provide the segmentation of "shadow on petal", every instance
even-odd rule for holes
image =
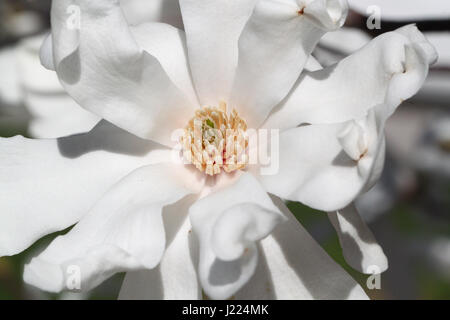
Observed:
[[[164,146],[152,141],[139,138],[134,135],[115,126],[103,120],[88,133],[59,138],[57,140],[59,151],[63,157],[74,159],[95,151],[106,151],[128,155],[141,156],[146,154],[155,149],[167,149]]]

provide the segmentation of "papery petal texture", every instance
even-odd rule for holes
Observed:
[[[95,2],[82,0],[53,1],[52,17],[53,56],[58,76],[68,93],[83,107],[122,128],[140,137],[149,139],[171,146],[176,144],[172,135],[175,129],[182,128],[193,112],[196,105],[172,81],[156,58],[141,48],[134,38],[124,17],[118,1],[114,0],[100,0]],[[68,7],[75,11],[73,19],[68,21],[67,13]]]
[[[415,26],[409,25],[395,31],[384,34],[376,38],[360,50],[344,59],[335,65],[313,72],[305,72],[300,78],[289,95],[269,117],[263,127],[271,128],[286,129],[306,123],[336,123],[363,117],[369,110],[383,103],[392,113],[399,104],[413,95],[421,88],[428,73],[429,65],[435,62],[437,58],[435,50]]]
[[[238,61],[238,40],[253,10],[257,0],[218,0],[214,1],[206,0],[179,0],[186,34],[190,65],[192,71],[192,75],[201,105],[217,105],[221,100],[227,102],[231,91]]]
[[[214,299],[225,299],[230,297],[246,283],[254,273],[257,263],[257,249],[256,242],[267,236],[284,218],[258,183],[249,173],[243,173],[235,183],[205,197],[194,204],[189,211],[193,231],[198,238],[200,249],[198,272],[202,287],[207,295]],[[228,236],[229,242],[225,241]]]
[[[167,161],[170,154],[159,145],[136,137],[105,122],[101,122],[90,133],[55,139],[32,140],[21,137],[0,139],[0,147],[2,154],[0,158],[0,217],[0,256],[17,254],[44,235],[67,228],[77,222],[104,193],[114,184],[129,173],[142,165]]]
[[[39,49],[43,40],[45,39],[41,52],[45,49],[46,45],[51,36],[46,37],[39,35],[24,40],[19,43],[16,50],[17,73],[19,78],[19,82],[23,93],[23,101],[25,106],[31,117],[28,128],[28,133],[34,138],[56,138],[90,131],[100,120],[97,116],[81,108],[71,97],[66,94],[55,73],[44,68],[39,62]]]
[[[341,0],[331,1],[313,0],[301,5],[294,1],[261,0],[257,4],[239,39],[239,60],[232,94],[231,103],[245,118],[251,128],[258,128],[267,116],[272,108],[280,102],[287,94],[299,76],[307,60],[320,38],[328,31],[339,28],[345,20],[347,12],[346,2]]]
[[[165,247],[165,232],[162,217],[162,211],[165,206],[176,202],[189,194],[198,192],[201,184],[194,173],[179,165],[165,164],[159,164],[142,167],[134,171],[111,188],[92,208],[73,229],[63,236],[57,237],[45,250],[26,265],[24,273],[24,280],[28,283],[47,291],[56,292],[69,288],[71,272],[75,267],[79,270],[80,278],[79,289],[84,291],[91,289],[117,272],[141,270],[154,268],[160,261],[163,255]]]
[[[166,206],[163,211],[163,217],[166,234],[167,242],[166,250],[160,264],[155,268],[151,270],[141,270],[127,273],[120,291],[119,299],[124,300],[142,299],[147,300],[177,300],[181,299],[186,300],[197,300],[202,298],[202,291],[198,279],[196,267],[198,262],[198,247],[195,243],[187,213],[189,207],[198,197],[186,197],[173,205]]]
[[[275,204],[289,220],[282,223],[266,238],[261,241],[261,256],[254,277],[235,295],[236,299],[249,299],[253,300],[270,299],[286,300],[333,299],[349,299],[364,300],[369,299],[361,286],[334,261],[327,254],[302,226],[292,214],[280,198],[272,197]]]
[[[287,130],[281,133],[279,139],[279,156],[270,161],[277,161],[276,170],[273,174],[264,174],[260,167],[252,167],[251,169],[268,191],[284,199],[301,202],[316,209],[326,211],[333,211],[345,207],[362,192],[366,190],[379,177],[384,163],[384,120],[381,114],[372,111],[366,118],[358,123],[354,121],[332,125],[309,125]],[[348,141],[348,144],[342,142],[352,138],[351,136],[345,139],[340,135],[348,131],[348,126],[361,128],[360,134],[366,138],[366,145],[357,159],[352,158],[352,154],[347,154],[350,143],[355,143],[354,149],[358,149],[359,139]]]

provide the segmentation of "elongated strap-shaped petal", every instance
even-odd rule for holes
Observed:
[[[115,273],[120,272],[154,268],[160,261],[165,249],[165,233],[162,217],[162,210],[165,206],[176,202],[187,195],[199,191],[201,186],[194,173],[187,170],[184,166],[171,164],[159,164],[139,168],[120,181],[106,193],[68,234],[58,237],[40,254],[25,266],[24,280],[28,283],[50,292],[57,292],[67,289],[74,289],[71,285],[77,285],[79,290],[90,290]],[[79,275],[74,281],[73,275]]]
[[[343,252],[344,257],[348,264],[360,272],[368,274],[384,272],[388,267],[387,259],[381,247],[377,242],[374,236],[359,214],[354,204],[352,204],[336,212],[329,213],[329,218],[338,235]]]
[[[196,198],[188,197],[173,205],[165,207],[163,214],[164,225],[166,230],[167,246],[166,250],[160,264],[155,269],[149,270],[143,270],[127,273],[125,278],[119,295],[119,299],[124,300],[132,300],[136,299],[143,300],[177,300],[181,299],[185,300],[194,300],[201,299],[202,294],[196,271],[197,258],[196,251],[195,242],[193,241],[190,222],[187,216],[187,212],[189,207]]]
[[[186,33],[190,65],[195,86],[202,105],[218,105],[220,100],[228,101],[238,61],[238,40],[244,27],[250,16],[257,0],[179,0]]]
[[[133,170],[142,165],[161,162],[170,159],[170,153],[151,141],[143,140],[105,122],[101,122],[89,133],[57,139],[33,140],[20,137],[0,139],[0,252],[0,256],[17,254],[42,236],[68,227],[77,222],[110,187]]]
[[[79,0],[63,0],[52,2],[52,31],[54,64],[60,80],[69,94],[83,107],[120,127],[141,137],[150,139],[168,145],[175,145],[171,136],[174,130],[184,127],[186,121],[192,114],[196,106],[172,81],[156,58],[142,49],[133,37],[117,0],[101,0],[97,1]],[[174,49],[179,48],[168,46]]]
[[[304,123],[336,123],[359,118],[365,115],[369,109],[373,108],[380,104],[385,104],[391,113],[402,101],[414,95],[422,86],[428,73],[429,65],[435,61],[437,56],[435,50],[415,26],[410,25],[391,32],[381,35],[357,52],[344,59],[337,64],[315,72],[306,72],[299,80],[287,98],[267,120],[263,127],[284,129],[291,128]]]
[[[153,56],[159,61],[169,77],[178,88],[180,88],[187,97],[198,105],[198,100],[193,85],[189,68],[186,44],[186,37],[184,31],[181,30],[167,24],[159,23],[144,23],[130,29],[135,39],[144,50]]]
[[[282,223],[266,238],[261,241],[262,252],[258,267],[254,276],[245,287],[236,294],[236,299],[275,299],[279,300],[332,299],[369,299],[359,284],[349,275],[325,252],[296,219],[282,201],[278,198],[272,197],[273,201],[289,220]]]
[[[347,13],[347,5],[345,0],[310,0],[301,5],[296,1],[261,0],[257,4],[239,39],[239,60],[231,100],[231,104],[236,107],[246,120],[250,127],[257,128],[265,120],[271,109],[279,103],[288,93],[298,78],[309,56],[322,36],[327,32],[341,27],[345,20]]]
[[[256,167],[249,167],[260,179],[267,191],[284,199],[301,202],[316,209],[326,211],[332,211],[340,209],[346,206],[362,192],[370,188],[380,175],[384,164],[384,119],[381,113],[372,112],[364,121],[350,121],[346,123],[331,125],[311,125],[290,129],[281,133],[279,139],[279,157],[275,156],[271,159],[273,167],[278,169],[270,175]],[[359,136],[352,135],[356,131]]]
[[[199,266],[198,270],[201,285],[206,294],[213,299],[225,299],[230,297],[246,283],[254,273],[257,263],[257,248],[255,243],[268,235],[279,222],[284,218],[258,183],[249,173],[243,173],[233,185],[211,194],[195,203],[189,210],[194,233],[198,238],[200,247]]]

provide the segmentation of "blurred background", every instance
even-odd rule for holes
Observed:
[[[356,279],[373,299],[450,299],[450,0],[349,0],[351,10],[345,26],[341,30],[325,35],[314,54],[323,66],[331,65],[363,46],[375,36],[410,23],[416,23],[419,28],[437,48],[439,60],[431,69],[427,82],[418,95],[403,104],[389,121],[387,128],[387,156],[384,173],[379,183],[369,192],[358,199],[357,206],[389,258],[389,268],[381,277],[381,290],[366,290],[366,276],[351,269],[344,261],[337,237],[326,215],[295,203],[287,204],[297,217],[324,249]],[[39,47],[49,29],[49,16],[50,0],[0,0],[0,136],[7,137],[19,134],[35,138],[51,138],[90,130],[99,119],[83,110],[64,93],[54,73],[43,68],[39,61]],[[124,275],[115,276],[88,294],[73,293],[49,294],[22,283],[23,264],[57,235],[49,235],[18,256],[0,258],[0,299],[116,299]],[[120,0],[135,5],[148,0]]]

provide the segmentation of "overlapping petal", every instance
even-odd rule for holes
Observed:
[[[239,39],[239,58],[234,85],[232,93],[231,104],[236,107],[246,120],[250,127],[257,128],[265,120],[271,109],[285,97],[299,76],[309,56],[322,36],[327,32],[341,27],[345,20],[347,13],[347,1],[339,0],[326,1],[322,0],[313,0],[300,4],[296,1],[261,0],[257,4]]]
[[[198,100],[193,85],[189,68],[186,44],[186,37],[183,31],[167,24],[159,23],[144,23],[130,28],[131,32],[141,48],[156,58],[174,84],[192,101],[198,106]]]
[[[200,249],[198,273],[202,287],[207,295],[214,299],[222,299],[229,298],[247,282],[254,273],[257,263],[257,249],[256,242],[267,236],[284,218],[257,181],[249,173],[243,173],[235,183],[196,202],[190,209],[190,217],[194,233],[198,238]]]
[[[154,268],[160,261],[165,249],[165,232],[162,217],[162,211],[165,206],[176,202],[187,195],[198,192],[202,185],[195,172],[192,172],[180,165],[166,164],[159,164],[139,168],[120,181],[106,193],[68,234],[56,238],[41,254],[36,257],[25,267],[24,280],[28,283],[47,291],[56,292],[70,288],[72,273],[76,270],[79,275],[79,289],[84,291],[91,289],[115,273],[120,272]]]
[[[391,32],[381,35],[357,52],[344,59],[337,64],[314,72],[305,72],[298,81],[293,90],[289,95],[266,121],[263,127],[285,129],[295,127],[304,123],[336,123],[359,118],[365,115],[369,109],[373,108],[380,104],[385,104],[391,113],[403,100],[408,99],[418,91],[423,84],[428,73],[429,65],[437,59],[436,51],[415,26],[410,25]]]
[[[29,134],[34,138],[55,138],[90,131],[100,120],[97,116],[83,109],[75,103],[72,98],[65,93],[55,73],[44,68],[39,62],[39,48],[44,37],[40,35],[23,40],[18,46],[16,50],[17,72],[23,96],[23,101],[31,117],[28,129]]]
[[[302,226],[279,198],[272,197],[275,204],[289,220],[282,223],[266,238],[261,241],[262,254],[254,278],[235,295],[236,299],[280,299],[284,300],[309,299],[367,299],[367,295],[358,283],[335,262],[327,254]]]
[[[187,38],[187,44],[192,75],[201,105],[217,105],[221,100],[228,101],[238,61],[238,39],[255,6],[257,0],[180,0],[180,5]]]
[[[139,166],[164,161],[169,158],[168,151],[153,142],[142,140],[105,122],[101,122],[89,133],[57,139],[34,140],[21,137],[0,139],[1,156],[0,161],[0,256],[15,254],[23,250],[44,235],[67,228],[77,222],[104,193],[115,183]]]
[[[196,198],[187,197],[173,205],[165,207],[163,211],[163,219],[166,232],[167,244],[166,250],[160,264],[155,268],[151,270],[143,270],[132,272],[127,272],[119,295],[119,299],[124,300],[141,299],[150,300],[156,299],[175,300],[181,299],[194,300],[201,299],[202,294],[196,271],[198,249],[193,240],[193,235],[187,214],[188,208]]]
[[[284,199],[301,202],[316,209],[326,211],[332,211],[340,209],[346,206],[363,191],[367,190],[378,178],[384,163],[384,124],[386,119],[381,112],[372,111],[369,115],[361,120],[331,125],[309,125],[287,130],[280,134],[279,145],[279,157],[275,157],[270,161],[278,161],[275,166],[278,170],[273,174],[263,174],[257,166],[250,168],[259,178],[268,192],[272,193]]]
[[[83,107],[122,128],[141,137],[150,139],[168,145],[174,145],[172,134],[175,129],[182,128],[193,112],[196,106],[195,101],[191,101],[174,83],[156,58],[141,48],[133,37],[117,0],[101,0],[97,1],[77,0],[53,1],[52,10],[52,25],[53,59],[60,80],[69,94]],[[168,45],[172,50],[178,47]]]

